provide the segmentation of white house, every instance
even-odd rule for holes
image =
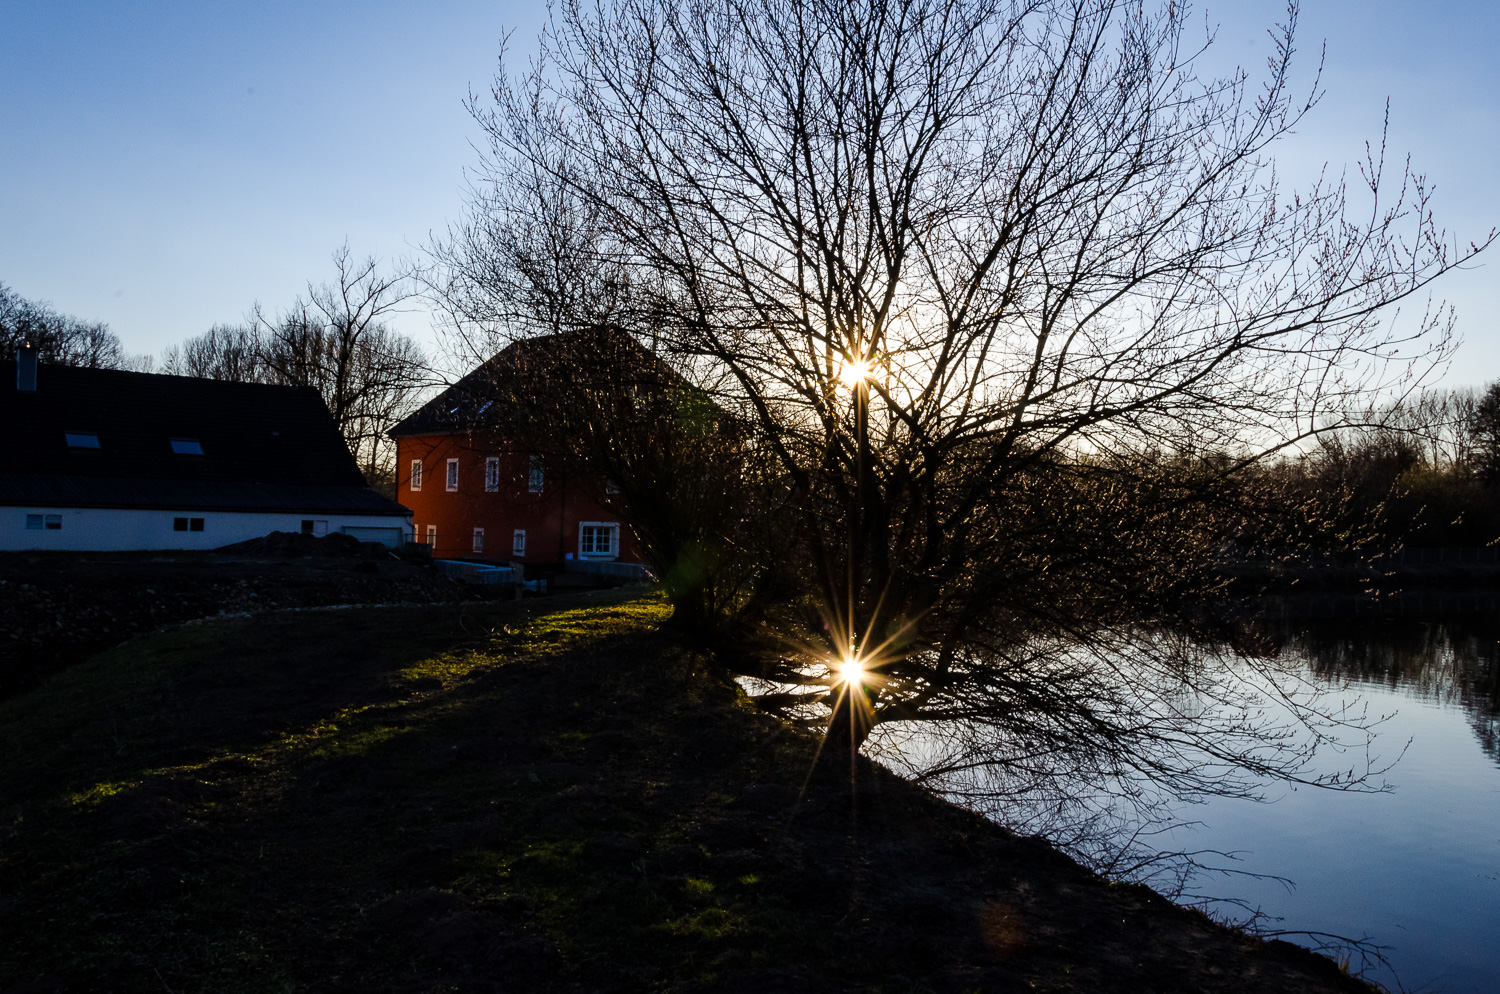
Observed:
[[[14,361],[0,362],[0,550],[122,551],[214,548],[279,531],[348,534],[393,545],[412,539],[410,511],[369,489],[320,396],[314,389],[38,364],[35,350],[22,348]]]

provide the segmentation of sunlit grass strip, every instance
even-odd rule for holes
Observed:
[[[269,769],[298,759],[361,755],[414,730],[404,716],[398,724],[380,724],[382,718],[403,715],[411,703],[447,691],[469,677],[520,658],[532,658],[568,651],[645,625],[655,627],[670,618],[671,608],[662,597],[648,595],[630,603],[605,606],[589,606],[546,614],[511,625],[502,625],[485,633],[485,647],[441,652],[396,672],[402,681],[437,680],[441,686],[426,690],[413,690],[397,700],[342,708],[304,729],[288,732],[259,750],[223,752],[201,762],[143,769],[132,778],[101,781],[85,789],[67,793],[58,799],[67,807],[91,807],[156,781],[185,774],[210,775],[214,765],[229,759]],[[170,668],[157,662],[151,670],[165,677]]]
[[[108,799],[140,785],[140,781],[117,781],[96,784],[86,790],[67,794],[63,799],[64,804],[74,807],[94,807]]]

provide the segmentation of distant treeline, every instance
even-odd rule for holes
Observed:
[[[1295,555],[1300,551],[1373,552],[1403,546],[1486,547],[1500,539],[1500,380],[1482,389],[1429,390],[1405,400],[1369,409],[1356,425],[1323,432],[1304,453],[1256,466],[1235,477],[1235,495],[1246,511],[1237,551],[1251,557]]]
[[[87,321],[58,311],[49,304],[24,298],[0,282],[0,349],[5,358],[12,358],[20,346],[28,343],[37,348],[42,362],[90,368],[123,369],[150,369],[154,364],[153,356],[145,355],[126,355],[119,338],[103,322]]]

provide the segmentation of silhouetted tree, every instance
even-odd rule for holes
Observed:
[[[1500,481],[1500,380],[1486,387],[1475,404],[1469,422],[1469,434],[1475,471],[1484,482],[1492,485]]]
[[[0,349],[6,356],[14,356],[16,349],[27,342],[38,349],[40,362],[91,368],[120,368],[131,358],[125,355],[118,337],[103,322],[88,322],[58,312],[46,304],[25,299],[0,282]]]
[[[165,374],[199,377],[237,382],[271,382],[269,369],[263,360],[261,339],[254,325],[216,324],[205,334],[187,339],[180,345],[169,346],[163,353],[161,368]]]
[[[543,37],[543,57],[471,104],[488,142],[469,216],[440,248],[443,300],[476,355],[513,337],[605,325],[626,330],[733,419],[748,474],[724,476],[717,559],[778,555],[740,572],[734,633],[794,712],[826,724],[835,748],[859,750],[874,726],[922,726],[926,768],[948,776],[986,768],[1038,785],[1060,772],[1104,790],[1146,781],[1178,797],[1205,791],[1250,792],[1258,775],[1304,776],[1303,742],[1255,717],[1271,697],[1320,734],[1344,720],[1291,693],[1269,663],[1242,670],[1161,625],[1193,620],[1185,605],[1216,582],[1213,566],[1236,525],[1224,508],[1223,481],[1343,420],[1376,389],[1409,384],[1445,353],[1452,317],[1441,309],[1396,327],[1382,313],[1480,249],[1453,245],[1434,225],[1420,176],[1388,177],[1382,151],[1361,163],[1363,207],[1356,213],[1342,180],[1321,179],[1296,196],[1279,188],[1270,154],[1316,103],[1289,90],[1295,5],[1264,80],[1201,78],[1183,6],[1112,2],[685,0],[563,1]],[[617,498],[629,516],[672,513],[644,477]],[[733,546],[745,519],[777,534],[758,546]]]
[[[416,292],[408,269],[400,267],[385,273],[373,257],[357,262],[346,245],[334,252],[335,282],[313,285],[286,310],[273,314],[256,304],[244,325],[219,325],[164,352],[162,366],[166,373],[228,380],[310,386],[319,391],[371,485],[393,489],[394,447],[384,433],[411,408],[415,395],[431,382],[426,357],[412,339],[393,330],[387,323]]]

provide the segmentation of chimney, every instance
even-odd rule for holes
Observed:
[[[33,392],[37,391],[38,367],[38,349],[28,342],[20,347],[17,351],[17,390],[23,392]]]

